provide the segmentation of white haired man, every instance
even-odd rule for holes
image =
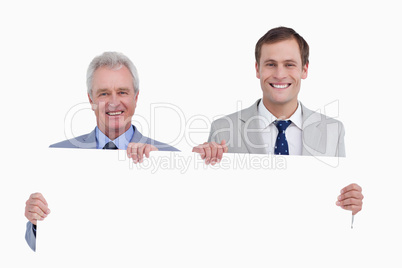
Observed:
[[[121,53],[115,52],[106,52],[94,58],[90,64],[87,71],[87,90],[88,98],[96,117],[97,126],[91,133],[70,139],[51,145],[52,148],[71,148],[94,149],[116,149],[127,150],[128,157],[132,159],[134,163],[142,162],[144,154],[148,158],[151,151],[177,151],[179,150],[169,145],[144,136],[139,131],[132,123],[132,117],[134,114],[138,99],[139,91],[139,80],[136,68],[130,59]],[[26,203],[25,215],[28,220],[26,234],[26,241],[35,252],[36,248],[36,226],[37,220],[43,220],[50,212],[47,203],[41,193],[35,193],[30,196]]]

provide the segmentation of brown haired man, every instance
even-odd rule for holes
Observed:
[[[301,85],[301,80],[307,78],[309,62],[309,47],[306,41],[293,29],[285,27],[279,27],[270,30],[260,38],[256,45],[255,52],[256,64],[255,62],[256,75],[260,82],[263,96],[250,107],[216,120],[212,123],[208,142],[193,148],[193,152],[198,152],[207,164],[214,164],[220,161],[224,152],[235,153],[269,154],[345,157],[344,132],[343,124],[339,121],[308,109],[297,100]],[[343,189],[343,193],[338,199],[337,205],[356,213],[361,210],[363,197],[360,186],[352,184]]]

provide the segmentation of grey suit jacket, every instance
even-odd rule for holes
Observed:
[[[91,133],[87,134],[71,139],[67,140],[54,144],[50,145],[51,148],[72,148],[93,149],[97,149],[96,139],[95,128]],[[149,138],[144,136],[138,131],[134,125],[132,126],[134,129],[134,134],[131,142],[139,143],[150,144],[156,147],[160,151],[180,151],[177,149],[169,145]]]
[[[34,233],[33,229],[33,225],[32,223],[28,221],[26,225],[26,228],[25,239],[29,246],[33,251],[36,251],[36,235]]]
[[[211,126],[208,142],[214,141],[220,143],[224,139],[228,146],[228,153],[241,153],[266,154],[266,146],[263,141],[258,120],[260,118],[257,108],[261,98],[250,107],[214,121]],[[303,146],[302,151],[302,155],[317,156],[336,156],[345,157],[344,132],[343,124],[339,121],[308,109],[301,104],[302,116],[302,140]]]

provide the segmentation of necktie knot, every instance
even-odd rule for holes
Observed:
[[[103,148],[104,149],[111,149],[115,150],[119,148],[111,141],[107,143]]]
[[[275,123],[276,126],[280,133],[281,132],[282,132],[286,130],[287,128],[291,123],[291,121],[289,120],[276,120]]]

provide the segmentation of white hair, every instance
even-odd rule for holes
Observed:
[[[93,76],[95,71],[99,68],[105,66],[111,69],[119,69],[123,66],[127,67],[132,75],[133,81],[134,92],[135,96],[139,90],[139,80],[137,70],[135,66],[129,58],[123,54],[118,52],[104,52],[104,53],[94,58],[91,62],[88,68],[87,73],[87,91],[91,99],[92,99]]]

